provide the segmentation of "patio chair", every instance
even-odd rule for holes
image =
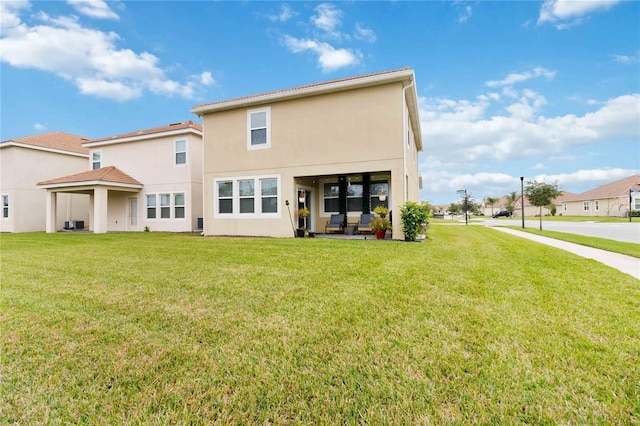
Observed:
[[[345,214],[332,214],[329,222],[325,226],[325,233],[336,232],[344,232],[344,220]]]
[[[360,234],[364,232],[371,233],[372,231],[370,224],[374,217],[374,215],[372,214],[361,214],[360,220],[357,224],[357,230]]]

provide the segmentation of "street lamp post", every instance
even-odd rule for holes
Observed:
[[[521,209],[522,215],[521,213],[522,219],[522,228],[525,229],[525,224],[524,205],[524,192],[523,187],[524,177],[522,176],[520,177],[521,183]]]
[[[465,189],[463,190],[458,190],[457,193],[460,194],[464,194],[464,204],[463,204],[465,212],[465,224],[468,225],[468,210],[467,201],[468,203],[467,190]]]

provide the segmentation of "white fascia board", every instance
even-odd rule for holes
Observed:
[[[143,185],[130,184],[114,182],[102,181],[82,181],[80,182],[75,182],[57,183],[38,185],[40,188],[47,189],[61,189],[78,187],[82,187],[103,186],[124,188],[137,189],[142,189]]]
[[[4,148],[13,147],[18,147],[22,148],[55,153],[60,154],[80,157],[85,158],[89,158],[89,153],[85,154],[76,152],[69,151],[52,148],[44,147],[36,145],[25,144],[17,142],[7,142],[0,144],[0,149]]]
[[[192,128],[182,129],[163,132],[132,136],[124,138],[116,138],[107,140],[103,140],[95,142],[88,142],[83,144],[83,147],[89,148],[114,144],[154,139],[192,133],[198,136],[202,137],[202,132]]]
[[[394,82],[407,81],[415,81],[413,70],[402,70],[396,72],[340,81],[333,83],[322,83],[298,89],[283,90],[254,96],[250,96],[212,104],[207,104],[191,109],[190,112],[199,115],[206,113],[217,111],[221,111],[235,108],[263,104],[275,101],[280,101],[313,95],[328,93]]]

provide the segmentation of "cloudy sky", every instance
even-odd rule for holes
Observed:
[[[439,205],[457,200],[456,189],[467,189],[478,199],[519,190],[520,178],[559,182],[561,189],[577,193],[640,171],[640,2],[611,0],[494,2],[476,1],[382,2],[204,2],[90,1],[0,2],[1,116],[1,140],[50,131],[61,131],[95,138],[197,118],[189,112],[193,105],[333,79],[408,66],[415,69],[424,147],[419,166],[425,185],[421,197]]]

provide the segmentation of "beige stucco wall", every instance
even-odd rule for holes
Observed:
[[[138,193],[121,192],[110,189],[108,199],[108,231],[141,231],[148,227],[151,231],[192,232],[196,230],[197,218],[202,216],[202,140],[199,135],[185,134],[159,137],[143,140],[91,147],[88,166],[90,170],[93,151],[101,151],[101,167],[114,166],[143,184],[143,189]],[[171,219],[146,219],[146,194],[165,194],[172,194],[185,193],[185,219]],[[187,139],[187,159],[185,165],[175,165],[175,141]],[[132,226],[130,219],[130,198],[137,198],[137,226]],[[172,217],[174,212],[172,205]]]
[[[615,198],[607,198],[595,200],[585,200],[566,202],[563,207],[558,209],[558,213],[561,213],[566,216],[585,216],[589,217],[606,216],[623,217],[627,214],[629,207],[628,195]],[[584,201],[589,202],[589,210],[585,212],[584,207]],[[598,208],[596,211],[596,201],[598,201]]]
[[[63,154],[21,147],[10,146],[0,149],[0,193],[9,195],[10,204],[9,219],[0,218],[0,232],[25,232],[44,231],[46,218],[46,190],[37,187],[38,182],[62,176],[86,171],[87,157]],[[89,196],[80,194],[60,194],[57,203],[57,216],[56,228],[62,229],[66,220],[84,220],[87,227],[89,218]]]
[[[393,236],[401,238],[399,205],[405,201],[405,180],[409,183],[406,193],[409,199],[418,200],[418,158],[412,134],[403,104],[402,83],[392,83],[386,85],[308,97],[208,114],[204,116],[205,137],[204,152],[205,235],[260,235],[288,237],[293,235],[291,220],[296,224],[297,197],[296,188],[302,183],[314,189],[315,197],[312,204],[312,214],[316,232],[324,232],[324,225],[330,215],[322,215],[320,208],[322,201],[322,182],[298,182],[295,178],[376,172],[390,172],[390,204],[396,229]],[[275,218],[242,218],[224,219],[214,216],[214,179],[219,178],[250,177],[276,174],[280,178],[279,213]],[[247,110],[269,107],[270,111],[271,148],[251,150],[247,148]],[[291,219],[285,203],[287,199],[290,203]],[[410,145],[406,146],[406,134],[410,134]],[[405,155],[409,159],[405,168]]]

